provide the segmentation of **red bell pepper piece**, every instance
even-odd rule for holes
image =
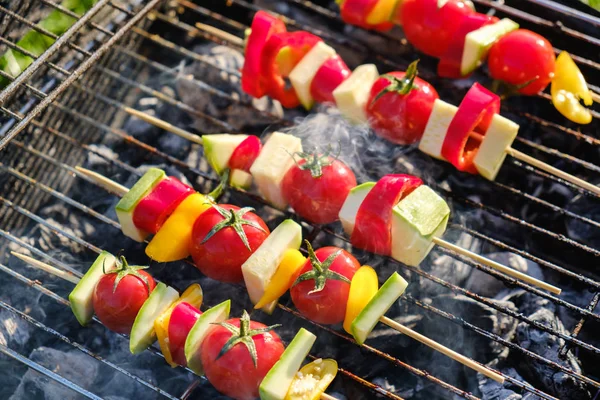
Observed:
[[[484,26],[498,21],[498,18],[479,13],[473,13],[465,16],[464,15],[459,27],[454,33],[445,53],[441,58],[437,70],[439,76],[449,78],[461,78],[461,66],[465,43],[467,34]]]
[[[391,254],[391,227],[392,209],[400,200],[406,196],[423,183],[421,179],[410,175],[402,174],[392,174],[384,176],[380,179],[367,195],[361,204],[357,213],[355,221],[355,225],[351,237],[351,242],[353,246],[378,254],[387,255]]]
[[[151,192],[140,201],[134,210],[133,217],[134,224],[138,229],[155,234],[158,232],[166,220],[186,197],[193,193],[193,189],[183,183],[174,177],[167,177],[158,183]]]
[[[302,58],[322,39],[308,32],[302,31],[286,32],[272,35],[265,46],[263,52],[261,63],[261,67],[267,82],[267,93],[274,99],[278,100],[285,107],[290,108],[297,107],[300,103],[293,87],[286,88],[286,83],[285,79]]]
[[[250,168],[260,153],[262,146],[259,138],[255,136],[249,136],[238,145],[234,150],[229,160],[228,165],[231,170],[239,169],[249,173],[250,172]]]
[[[460,105],[448,128],[441,151],[442,155],[459,170],[475,174],[477,173],[473,160],[478,150],[483,136],[489,127],[494,114],[500,113],[500,97],[485,88],[476,82],[467,93]]]
[[[349,24],[366,29],[371,29],[381,31],[388,31],[393,27],[393,23],[389,22],[374,25],[366,22],[367,17],[380,0],[345,0],[340,7],[340,14],[343,21]]]
[[[255,15],[251,27],[251,32],[247,39],[245,51],[245,59],[242,71],[241,83],[243,91],[256,98],[263,97],[266,93],[266,81],[261,69],[261,63],[263,50],[266,43],[271,36],[276,33],[286,32],[285,24],[279,19],[264,11],[258,11]]]
[[[319,69],[312,80],[310,89],[311,95],[316,102],[321,103],[331,103],[335,104],[335,100],[333,96],[333,91],[345,80],[351,75],[351,71],[338,54],[325,62]]]
[[[202,312],[193,306],[186,302],[182,302],[175,307],[172,312],[170,317],[168,329],[169,348],[173,361],[177,364],[183,366],[187,366],[187,361],[185,355],[185,343],[188,335],[194,325],[202,313]]]

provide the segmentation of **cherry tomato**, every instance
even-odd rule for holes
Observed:
[[[391,72],[380,78],[373,84],[367,106],[367,113],[370,125],[378,136],[397,144],[410,144],[420,140],[423,134],[433,107],[434,101],[439,98],[437,91],[427,82],[417,77],[414,78],[414,82],[410,84],[410,75],[412,71],[408,72]],[[384,90],[389,92],[378,97]],[[414,71],[416,75],[416,64]]]
[[[282,182],[282,189],[283,197],[300,216],[313,223],[321,224],[330,223],[338,219],[339,212],[351,188],[355,187],[357,183],[355,176],[351,169],[342,162],[327,155],[309,155],[308,157],[300,160],[285,175]],[[317,164],[321,165],[320,175],[314,174],[310,167]]]
[[[216,326],[206,337],[202,343],[200,350],[201,354],[201,360],[207,378],[218,391],[237,400],[251,400],[259,397],[259,386],[265,376],[282,355],[284,347],[279,336],[273,331],[253,335],[252,340],[256,349],[257,359],[256,367],[247,346],[243,343],[237,343],[218,359],[216,359],[226,343],[234,335],[229,330],[221,326]],[[264,324],[258,322],[250,321],[249,326],[250,330],[266,328]],[[240,327],[241,319],[236,318],[225,321],[236,327]]]
[[[248,209],[241,209],[235,206],[225,205],[214,206],[200,215],[194,225],[192,232],[192,241],[190,252],[198,269],[207,276],[218,281],[233,283],[242,281],[243,277],[241,267],[248,258],[263,242],[269,234],[269,229],[262,219]],[[228,221],[223,227],[207,239],[207,236],[215,226],[224,221]],[[236,233],[236,227],[244,233],[242,234]],[[243,235],[247,240],[247,247],[243,240]]]
[[[144,271],[140,270],[136,270],[135,275],[131,273],[122,278],[114,290],[117,273],[109,273],[104,275],[96,285],[93,296],[93,305],[95,313],[102,323],[111,330],[118,333],[129,334],[138,313],[140,309],[149,296],[150,292],[155,288],[156,284],[151,275]],[[142,277],[147,281],[148,287],[142,278]]]
[[[555,64],[555,55],[552,45],[543,37],[529,30],[519,29],[505,35],[493,45],[489,52],[488,63],[490,73],[493,78],[520,87],[528,82],[532,82],[519,89],[519,94],[532,95],[544,90],[554,76]]]
[[[474,12],[465,2],[458,0],[448,0],[440,9],[438,6],[438,0],[404,0],[401,6],[401,17],[403,29],[407,40],[416,48],[423,53],[439,58],[443,55],[450,42],[453,37],[455,31],[460,25],[463,16]]]
[[[344,250],[336,247],[324,247],[315,251],[316,258],[325,266],[325,261],[339,250],[339,253],[333,260],[327,271],[339,274],[347,278],[348,282],[326,276],[325,284],[321,290],[314,292],[318,287],[316,279],[308,279],[295,284],[290,290],[292,300],[297,309],[308,318],[315,322],[325,324],[334,324],[341,323],[345,317],[346,307],[350,287],[349,283],[361,264],[351,254]],[[296,276],[295,281],[304,274],[316,271],[309,257],[304,266]],[[309,246],[309,251],[313,250]]]

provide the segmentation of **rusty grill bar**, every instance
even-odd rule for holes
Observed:
[[[33,221],[54,233],[97,253],[100,248],[47,221],[36,213],[41,201],[29,201],[28,196],[42,191],[45,200],[51,197],[118,230],[119,223],[68,196],[69,189],[82,175],[73,168],[91,154],[101,158],[121,172],[140,176],[135,167],[104,154],[90,146],[105,134],[123,140],[129,147],[156,157],[204,181],[216,181],[211,175],[132,136],[111,122],[114,117],[127,110],[127,91],[143,93],[199,119],[206,119],[227,130],[232,130],[226,122],[191,107],[171,96],[148,87],[132,70],[127,74],[115,69],[120,62],[134,64],[136,69],[149,68],[177,77],[172,68],[137,52],[138,42],[145,40],[184,59],[202,62],[225,73],[239,76],[238,72],[213,64],[203,56],[152,32],[147,28],[153,19],[192,35],[196,35],[222,45],[238,47],[235,43],[189,24],[172,12],[153,10],[159,1],[155,0],[138,9],[129,9],[112,1],[100,1],[16,79],[1,73],[12,82],[0,95],[2,134],[0,138],[0,169],[8,175],[2,181],[18,184],[21,191],[8,197],[0,196],[3,246],[10,242],[23,248],[59,267],[79,274],[81,273],[19,238],[13,232]],[[428,280],[454,293],[463,295],[566,341],[564,352],[577,347],[600,358],[600,349],[579,339],[578,335],[587,319],[600,320],[600,316],[594,312],[599,296],[600,282],[594,277],[581,274],[562,266],[560,261],[550,260],[458,223],[453,223],[449,227],[535,262],[596,293],[588,306],[584,308],[525,284],[447,250],[442,252],[494,277],[510,287],[518,287],[577,313],[581,319],[570,336],[418,268],[387,260],[415,278]],[[406,294],[401,300],[474,333],[574,377],[600,392],[599,383],[448,312]],[[594,260],[600,255],[600,250],[496,208],[464,197],[432,182],[427,182],[445,196],[470,209],[479,209],[559,243]],[[193,394],[198,382],[194,382],[177,397],[93,353],[88,349],[0,299],[0,308],[11,313],[167,398],[186,398]],[[475,0],[475,3],[543,28],[552,28],[573,39],[597,46],[597,38],[506,5],[484,0]],[[361,40],[322,30],[284,17],[290,27],[310,30],[339,46],[367,53],[384,65],[398,69],[407,65],[373,52]],[[600,168],[591,161],[528,139],[519,138],[518,143],[569,166],[579,166],[583,176],[595,179]],[[501,182],[490,182],[492,186],[526,203],[534,204],[598,229],[599,222]],[[189,18],[190,13],[209,23],[234,30],[239,38],[248,25],[185,0],[176,0],[178,11]],[[461,397],[473,399],[477,397],[373,347],[366,345],[364,349],[384,360]],[[535,115],[505,107],[506,111],[518,115],[537,128],[549,128],[595,147],[600,141],[591,135]],[[90,398],[98,397],[4,346],[0,351]],[[527,1],[600,27],[600,19],[545,0]],[[21,282],[67,306],[66,300],[42,285],[1,264],[0,269]],[[291,0],[292,4],[333,23],[340,22],[338,15],[309,1]],[[513,160],[513,167],[565,186],[597,201],[595,196],[568,183]],[[248,107],[253,106],[235,98],[204,81],[186,76],[199,90]],[[0,8],[0,16],[13,18],[12,23],[36,29],[27,16],[27,10]],[[295,310],[280,304],[281,310],[309,323],[319,330],[354,344],[353,339],[347,335],[308,321]],[[364,380],[343,367],[340,373],[388,397],[399,399],[398,395]],[[507,382],[526,391],[546,399],[556,398],[506,375]],[[321,234],[349,241],[330,229],[304,224],[313,239]],[[120,15],[120,22],[104,24],[95,16],[109,8]],[[88,47],[80,41],[78,34],[84,26],[99,33]],[[32,166],[15,163],[16,157],[25,157],[38,168],[48,168],[51,174],[37,174]],[[245,9],[250,13],[261,8],[242,0],[230,0],[231,5]],[[600,67],[597,62],[579,56],[574,60],[597,73]],[[109,82],[119,82],[121,90],[109,95],[98,87]],[[9,27],[0,30],[0,42],[8,48],[21,49],[6,37]],[[405,42],[390,34],[373,33],[406,48]],[[291,119],[277,120],[275,115],[262,112],[280,126],[291,126]],[[237,195],[265,204],[258,196],[235,190]],[[72,150],[77,156],[64,158],[62,154],[50,150],[57,145],[64,153]],[[42,0],[45,6],[71,13],[52,1]],[[49,146],[39,139],[40,132],[51,137]],[[449,90],[454,87],[452,83],[435,81]],[[435,77],[426,70],[423,77],[436,81]],[[32,141],[13,139],[18,133]],[[74,127],[67,132],[65,121],[73,123]],[[77,129],[90,130],[91,134],[78,134]],[[160,351],[153,347],[151,352],[161,357]],[[88,69],[85,79],[75,82]],[[51,80],[43,79],[45,74],[51,74]]]

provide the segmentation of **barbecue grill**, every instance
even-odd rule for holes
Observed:
[[[381,71],[405,69],[417,56],[398,30],[381,34],[343,25],[333,2],[216,0],[195,3],[187,0],[99,1],[81,17],[50,0],[0,2],[0,52],[12,49],[27,53],[15,43],[30,28],[54,37],[35,25],[40,17],[57,8],[78,21],[16,78],[0,70],[0,75],[10,83],[0,93],[0,247],[3,256],[0,260],[0,398],[130,398],[141,395],[151,398],[188,399],[217,397],[210,384],[185,369],[168,369],[157,346],[137,357],[127,353],[127,339],[102,328],[97,320],[88,328],[79,328],[67,307],[69,283],[50,277],[10,257],[10,249],[24,252],[80,277],[102,248],[116,254],[122,247],[136,263],[148,263],[141,246],[121,239],[113,209],[115,197],[74,167],[88,166],[128,186],[141,176],[140,165],[161,165],[203,191],[219,180],[202,159],[202,149],[184,137],[222,131],[256,134],[301,126],[304,133],[323,123],[294,110],[285,111],[270,101],[253,101],[239,91],[239,72],[233,55],[242,50],[244,33],[255,11],[265,8],[281,16],[290,29],[305,29],[321,36],[354,66],[366,61],[377,63]],[[393,309],[394,317],[502,373],[506,380],[502,387],[410,340],[381,327],[367,344],[359,347],[347,333],[307,321],[285,299],[272,316],[255,313],[258,320],[284,323],[283,339],[289,341],[300,326],[314,331],[319,339],[310,356],[337,358],[341,369],[330,393],[339,398],[420,398],[515,399],[597,398],[600,388],[599,314],[595,310],[600,297],[600,276],[596,268],[600,253],[600,201],[596,195],[510,157],[495,182],[467,176],[412,149],[396,148],[362,133],[352,143],[362,161],[362,176],[402,171],[419,175],[452,204],[450,239],[481,253],[492,253],[565,289],[561,295],[550,294],[446,249],[437,249],[419,268],[355,251],[359,259],[384,271],[397,270],[410,281],[409,291]],[[581,127],[567,122],[551,106],[548,94],[507,100],[501,112],[522,125],[515,147],[592,183],[598,184],[599,108],[595,104],[593,124]],[[521,26],[545,35],[558,50],[570,50],[595,93],[600,93],[600,14],[576,0],[559,2],[549,0],[503,1],[474,0],[478,9],[515,19]],[[231,297],[238,310],[251,307],[243,288],[204,279],[187,261],[162,265],[151,264],[152,272],[175,288],[200,280],[209,306]],[[437,88],[441,98],[457,104],[470,85],[436,78],[434,61],[422,56],[420,74]],[[226,202],[253,206],[273,225],[286,214],[272,208],[256,195],[228,188]],[[339,226],[316,226],[301,222],[308,241],[350,247]],[[489,82],[484,70],[473,78]],[[336,115],[324,119],[335,125]]]

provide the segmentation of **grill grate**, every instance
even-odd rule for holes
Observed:
[[[213,86],[211,82],[181,76],[172,66],[143,53],[138,46],[144,40],[181,58],[204,63],[222,72],[238,76],[238,72],[213,64],[204,56],[189,50],[185,41],[154,35],[148,27],[152,20],[163,23],[172,29],[235,48],[238,42],[227,36],[220,36],[205,25],[194,26],[187,22],[200,16],[202,22],[242,33],[247,25],[222,13],[222,7],[216,5],[214,11],[183,0],[175,1],[181,15],[153,10],[159,1],[155,0],[142,7],[129,9],[109,1],[100,1],[29,68],[0,93],[1,114],[0,167],[5,173],[0,178],[4,188],[15,187],[12,191],[3,190],[0,194],[3,247],[11,243],[27,250],[57,266],[80,275],[78,271],[20,238],[34,224],[45,227],[55,235],[78,244],[92,253],[99,253],[99,247],[50,222],[39,214],[40,207],[52,198],[115,229],[119,229],[118,223],[68,194],[79,178],[88,179],[73,168],[93,155],[107,161],[115,177],[140,176],[136,168],[91,146],[106,136],[123,141],[133,150],[182,169],[201,182],[214,182],[215,178],[202,169],[128,134],[122,127],[126,115],[136,112],[128,105],[139,95],[155,97],[165,104],[192,117],[209,121],[225,130],[234,130],[227,122],[193,108],[171,95],[156,91],[140,71],[153,69],[173,78],[190,80],[200,91],[248,107],[252,105]],[[598,301],[600,283],[589,268],[600,253],[594,246],[572,239],[553,229],[537,225],[496,206],[490,206],[429,181],[436,190],[463,207],[479,209],[555,243],[568,251],[564,257],[547,257],[496,238],[489,233],[473,229],[462,223],[451,224],[451,230],[464,233],[535,262],[570,282],[583,286],[596,293],[586,308],[546,293],[447,250],[441,252],[499,280],[509,287],[517,287],[576,313],[579,321],[570,335],[546,325],[421,269],[403,265],[391,260],[384,261],[410,274],[414,286],[419,284],[419,279],[429,281],[456,294],[460,294],[565,341],[564,352],[574,347],[600,358],[600,349],[577,337],[586,320],[600,320],[594,310]],[[574,377],[599,391],[600,384],[591,377],[582,375],[545,357],[409,294],[402,297],[402,302],[419,308],[424,313],[438,316],[464,329]],[[186,398],[194,394],[199,381],[194,381],[177,397],[114,364],[15,307],[0,298],[0,307],[122,373],[132,380],[167,398]],[[399,62],[374,53],[364,41],[295,21],[287,16],[286,23],[293,27],[311,30],[337,45],[367,54],[382,64],[395,69],[408,66],[407,57]],[[527,204],[533,204],[595,228],[600,224],[586,215],[581,215],[510,184],[489,181],[490,186]],[[477,4],[545,28],[557,29],[560,35],[595,46],[594,37],[525,12],[511,6],[476,0]],[[589,179],[600,170],[591,159],[526,139],[519,139],[519,144],[549,156]],[[367,352],[451,393],[469,399],[478,397],[376,348],[363,345]],[[591,135],[529,113],[506,107],[507,112],[518,115],[535,129],[549,128],[594,148],[599,142]],[[99,397],[4,346],[0,346],[1,352],[89,398]],[[68,302],[50,289],[0,263],[0,270],[66,306]],[[567,187],[596,201],[596,197],[568,183],[513,160],[514,169]],[[544,0],[529,2],[599,26],[598,19]],[[340,23],[336,13],[307,1],[291,0],[293,4],[333,23]],[[345,334],[308,321],[293,309],[280,305],[280,310],[292,316],[352,345],[354,340]],[[0,15],[14,17],[14,23],[30,27],[34,23],[25,17],[30,10],[0,7]],[[397,394],[367,381],[342,368],[343,375],[390,398],[400,399]],[[511,385],[545,399],[556,398],[515,378],[504,376]],[[348,242],[333,229],[304,225],[312,240],[320,234]],[[261,8],[242,0],[230,0],[231,4],[248,14]],[[260,112],[279,126],[291,126],[292,119],[279,120],[272,112]],[[232,195],[266,205],[258,196],[232,190]],[[438,81],[431,73],[423,76],[448,91],[457,89],[450,83]],[[579,57],[577,61],[596,73],[600,67],[595,61]],[[80,36],[81,28],[86,25],[95,32],[92,40]],[[389,34],[374,34],[406,48],[406,44]],[[584,261],[579,269],[567,261],[572,254]],[[4,35],[0,35],[0,42],[10,48],[18,48]],[[61,10],[58,4],[43,0],[43,5]],[[98,18],[110,8],[111,18]],[[150,351],[161,357],[160,351],[154,348]],[[88,69],[83,79],[75,81]],[[548,101],[547,94],[538,101]]]

